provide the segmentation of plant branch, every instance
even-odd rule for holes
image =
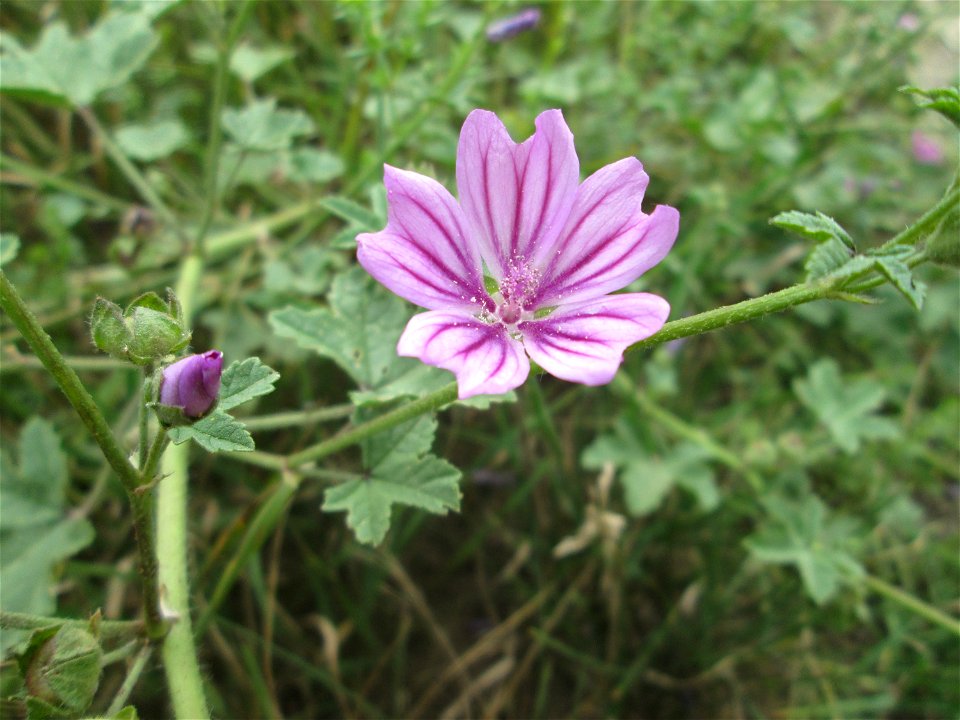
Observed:
[[[118,444],[107,421],[73,369],[68,364],[48,335],[39,324],[3,271],[0,269],[0,305],[36,355],[61,389],[100,448],[104,456],[127,490],[132,491],[140,485],[140,475]]]
[[[923,617],[929,621],[946,629],[960,638],[960,620],[953,618],[937,608],[872,575],[865,575],[864,580],[865,584],[873,591],[908,609],[917,615]]]
[[[413,401],[315,445],[288,456],[287,463],[290,468],[295,468],[309,462],[318,460],[340,450],[358,443],[367,438],[431,411],[438,410],[457,399],[457,384],[454,382],[428,395]]]
[[[116,695],[112,701],[106,713],[106,717],[114,717],[118,715],[126,703],[148,662],[154,647],[148,644],[142,647]]]
[[[34,630],[59,625],[81,628],[89,628],[90,620],[81,620],[14,612],[0,611],[0,628],[11,630]],[[99,623],[99,631],[102,638],[108,639],[142,636],[144,629],[143,621],[101,621]]]
[[[168,445],[162,459],[165,476],[158,486],[157,527],[156,549],[158,557],[162,558],[159,570],[160,580],[165,590],[164,609],[177,619],[164,640],[162,655],[165,674],[175,716],[179,719],[199,720],[209,717],[197,656],[190,614],[190,593],[187,551],[187,517],[189,442],[179,445]],[[203,269],[203,259],[197,254],[191,254],[184,259],[175,291],[183,309],[184,317],[189,319],[194,312],[196,292]]]

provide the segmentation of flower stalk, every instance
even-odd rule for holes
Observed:
[[[148,488],[142,487],[149,482],[131,463],[117,442],[104,416],[74,370],[70,367],[49,336],[39,324],[3,271],[0,269],[0,305],[65,394],[84,424],[93,436],[108,463],[117,475],[127,492],[133,512],[133,523],[138,552],[138,564],[142,584],[146,635],[152,639],[158,639],[166,633],[166,624],[160,613],[157,566],[153,540],[152,496]]]

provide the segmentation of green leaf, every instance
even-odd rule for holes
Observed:
[[[128,157],[143,161],[150,161],[165,157],[182,148],[187,144],[189,137],[185,126],[178,120],[158,120],[150,123],[125,125],[116,131],[115,138],[118,144]]]
[[[3,589],[3,609],[10,612],[21,612],[42,615],[51,615],[55,610],[56,604],[53,590],[54,580],[54,568],[64,560],[90,544],[94,538],[94,529],[86,519],[70,519],[53,523],[36,525],[24,529],[6,528],[0,533],[3,545],[3,553],[0,559],[0,583]],[[5,631],[0,638],[0,650],[4,650],[19,641],[21,635]]]
[[[624,469],[619,478],[624,490],[624,498],[628,512],[635,517],[639,517],[655,510],[674,486],[675,476],[670,467],[662,462],[652,459],[638,458],[629,463]]]
[[[413,420],[391,428],[375,435],[361,443],[362,458],[364,467],[374,471],[385,465],[406,463],[428,453],[433,442],[437,427],[436,417],[432,415],[425,415]],[[354,418],[355,425],[373,419],[377,414],[370,410],[358,410]]]
[[[15,234],[11,233],[0,233],[0,267],[15,259],[19,251],[20,245],[19,237]]]
[[[895,258],[879,257],[874,262],[874,267],[889,280],[894,287],[899,291],[918,312],[922,307],[927,285],[914,279],[911,270],[906,264]]]
[[[270,367],[262,363],[258,357],[251,357],[240,362],[234,361],[224,372],[221,379],[221,387],[217,407],[218,411],[225,411],[260,396],[268,394],[274,390],[274,383],[279,379],[280,375]]]
[[[863,440],[896,438],[900,434],[898,425],[888,418],[877,416],[876,411],[884,402],[885,392],[881,384],[866,378],[850,381],[843,378],[835,361],[824,358],[811,367],[805,379],[797,379],[794,383],[794,391],[798,397],[818,418],[827,428],[835,443],[847,453],[852,454],[858,451]]]
[[[246,82],[252,82],[269,71],[294,57],[295,53],[291,48],[276,46],[261,48],[255,48],[244,43],[236,48],[230,58],[229,69]]]
[[[278,335],[295,340],[301,347],[314,350],[336,362],[362,389],[377,388],[387,384],[409,369],[410,363],[400,362],[396,354],[396,343],[410,315],[408,308],[404,302],[378,285],[361,268],[355,267],[335,278],[328,299],[330,308],[310,310],[288,307],[271,313],[269,317],[271,324]]]
[[[450,510],[458,510],[460,502],[459,471],[447,462],[428,453],[436,434],[437,422],[435,416],[423,416],[373,436],[361,443],[362,460],[368,476],[327,489],[322,510],[328,512],[347,511],[347,522],[360,542],[376,545],[382,541],[389,528],[393,504],[401,504],[416,507],[437,514],[445,514]],[[371,409],[359,409],[353,421],[357,423],[376,417]]]
[[[285,158],[286,175],[295,182],[327,183],[343,174],[345,167],[340,157],[328,151],[308,147],[292,149]]]
[[[254,102],[242,109],[229,108],[224,110],[222,116],[222,125],[232,139],[248,150],[267,151],[279,151],[289,147],[295,137],[312,133],[314,129],[313,123],[305,113],[299,110],[285,110],[276,108],[277,101],[274,97]]]
[[[3,92],[14,92],[49,101],[67,100],[75,106],[90,105],[100,92],[123,84],[142,66],[157,44],[157,38],[146,15],[122,12],[109,12],[85,36],[71,37],[64,24],[59,22],[47,25],[35,46],[29,50],[22,47],[9,34],[3,34],[0,59],[0,74]]]
[[[772,495],[763,500],[770,517],[745,543],[752,556],[760,562],[774,564],[792,564],[797,568],[808,594],[819,605],[834,596],[841,583],[857,581],[863,574],[862,566],[848,553],[847,547],[856,535],[857,524],[845,517],[827,518],[827,507],[815,496],[807,495],[798,500]]]
[[[814,247],[808,256],[804,266],[806,273],[806,282],[816,281],[831,275],[848,264],[853,257],[850,251],[840,240],[832,238]]]
[[[347,511],[347,522],[360,542],[375,545],[381,543],[389,527],[393,504],[404,504],[442,515],[451,510],[460,510],[459,471],[447,462],[431,454],[421,458],[403,461],[383,463],[375,469],[369,478],[353,480],[327,489],[322,509],[327,512]]]
[[[15,472],[4,472],[0,480],[0,528],[7,530],[47,524],[61,518],[68,479],[66,458],[60,447],[60,441],[51,425],[38,417],[32,417],[22,428],[19,443],[19,469]]]
[[[825,242],[833,239],[838,240],[845,246],[851,250],[855,250],[855,245],[849,234],[832,218],[818,211],[815,215],[798,211],[789,211],[778,214],[770,220],[770,224],[780,227],[806,238],[819,242]]]
[[[190,425],[171,428],[168,435],[175,444],[180,444],[188,440],[192,439],[209,452],[228,451],[232,452],[251,451],[256,447],[253,440],[243,423],[225,413],[218,410]]]
[[[907,85],[899,88],[901,92],[915,95],[923,99],[918,101],[920,107],[938,112],[949,120],[960,129],[960,87],[945,87],[926,90],[913,86]]]
[[[656,509],[675,486],[684,489],[695,497],[700,508],[708,513],[719,504],[720,496],[714,478],[714,472],[706,461],[710,456],[698,446],[688,443],[679,444],[663,457],[654,457],[638,442],[637,435],[626,422],[621,421],[614,427],[614,434],[599,436],[584,452],[581,459],[585,468],[599,470],[608,462],[622,469],[619,476],[628,513],[637,518]]]

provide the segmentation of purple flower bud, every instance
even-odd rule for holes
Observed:
[[[163,369],[159,398],[161,404],[183,408],[184,414],[192,418],[199,418],[209,411],[216,401],[219,393],[223,361],[223,354],[215,349],[205,353],[192,355],[178,361]]]

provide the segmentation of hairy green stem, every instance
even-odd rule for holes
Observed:
[[[754,319],[801,304],[829,297],[837,292],[831,284],[801,284],[731,305],[718,308],[666,323],[660,331],[628,348],[627,352],[651,348],[670,341],[707,332],[724,327]]]
[[[122,710],[140,677],[148,662],[153,650],[153,646],[149,645],[144,645],[140,650],[135,659],[120,688],[114,697],[106,713],[106,717],[114,717]]]
[[[424,414],[441,408],[457,399],[457,384],[454,382],[432,393],[393,410],[315,445],[288,456],[287,461],[289,467],[293,468],[315,461],[358,443],[372,436]]]
[[[34,630],[59,625],[81,628],[89,628],[90,620],[81,620],[14,612],[0,611],[0,628],[11,630]],[[105,621],[101,620],[98,625],[100,634],[104,639],[110,639],[140,636],[144,630],[144,624],[140,621]]]
[[[102,668],[117,662],[127,658],[135,652],[138,647],[144,647],[143,641],[139,639],[134,639],[115,649],[104,653],[101,657],[100,663]],[[151,647],[148,643],[145,647]]]
[[[885,247],[901,244],[914,244],[926,233],[933,229],[946,214],[960,202],[960,188],[956,187],[956,179],[939,202],[930,209],[915,222],[884,244]]]
[[[142,473],[144,483],[148,485],[153,483],[156,478],[156,474],[163,452],[169,441],[166,428],[161,427],[157,433],[146,457]]]
[[[107,461],[127,491],[133,513],[133,524],[138,550],[138,562],[143,590],[145,623],[148,637],[154,639],[161,638],[167,629],[160,613],[156,557],[154,553],[151,492],[139,489],[143,483],[141,473],[130,462],[116,440],[105,418],[77,375],[68,365],[50,338],[38,323],[4,273],[0,269],[0,305],[53,377],[93,436]]]
[[[149,445],[148,441],[149,415],[150,410],[147,404],[152,400],[151,395],[152,388],[151,373],[146,367],[143,371],[143,385],[142,398],[139,406],[138,419],[138,467],[142,476],[147,477],[143,472],[146,465]]]
[[[36,355],[61,389],[100,448],[104,456],[127,490],[132,491],[140,485],[140,473],[129,461],[126,454],[120,447],[101,411],[74,371],[67,363],[48,335],[39,324],[3,271],[0,269],[0,305]]]
[[[131,491],[128,495],[133,513],[133,527],[138,550],[138,569],[142,580],[143,590],[143,602],[146,636],[152,640],[158,640],[166,635],[168,628],[160,607],[160,596],[158,584],[158,564],[155,547],[154,496],[151,485],[145,485],[141,488]]]
[[[321,422],[346,418],[354,411],[354,404],[347,403],[308,410],[292,411],[252,417],[242,419],[248,431],[264,431],[287,428],[287,427],[308,425]]]
[[[864,579],[865,584],[873,591],[891,600],[933,623],[946,629],[960,638],[960,620],[953,618],[937,608],[932,606],[910,594],[872,575],[866,575]]]
[[[164,640],[162,653],[163,663],[175,716],[180,720],[208,718],[209,713],[203,688],[190,615],[190,598],[187,551],[188,443],[178,445],[169,445],[163,455],[163,469],[165,476],[157,486],[157,554],[161,559],[159,574],[164,593],[164,609],[175,621]],[[181,303],[185,317],[189,318],[193,313],[196,292],[203,269],[202,257],[192,253],[184,260],[175,292]]]

